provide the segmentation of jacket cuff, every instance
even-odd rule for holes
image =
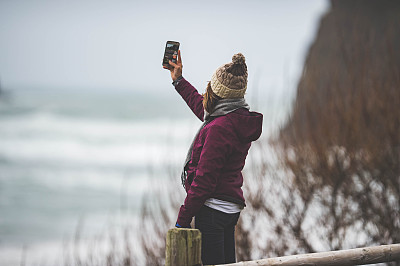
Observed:
[[[181,206],[181,209],[180,209],[176,223],[177,224],[178,224],[183,228],[191,228],[190,224],[192,219],[192,217],[188,218],[190,217],[184,217],[184,215],[182,215],[182,210],[183,206]]]
[[[182,77],[182,79],[180,79],[178,83],[175,85],[175,89],[177,92],[181,94],[181,92],[183,92],[189,83],[186,79]]]
[[[189,228],[190,230],[191,226],[190,223],[186,224],[184,224],[182,225],[177,222],[175,226],[177,228]]]
[[[175,80],[172,82],[172,86],[173,85],[176,87],[180,82],[183,78],[182,74],[181,76],[180,76]]]
[[[185,221],[179,217],[178,218],[176,224],[177,225],[178,225],[182,228],[191,228],[190,223],[192,221]]]

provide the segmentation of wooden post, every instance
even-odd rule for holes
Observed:
[[[229,264],[224,265],[239,266],[292,266],[307,265],[330,266],[362,265],[387,262],[400,260],[400,244],[392,244],[390,245],[386,245],[370,247],[358,248],[354,249],[325,252],[305,254],[288,256],[273,258]]]
[[[201,262],[201,235],[200,231],[196,229],[191,229],[175,228],[169,230],[167,234],[166,247],[166,259],[165,266],[198,266],[202,265]]]

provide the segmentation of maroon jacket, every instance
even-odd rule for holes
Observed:
[[[260,137],[262,130],[262,114],[248,111],[247,109],[241,108],[226,115],[215,118],[202,129],[194,141],[192,155],[187,169],[188,179],[193,178],[192,184],[186,183],[185,185],[187,193],[186,199],[179,212],[177,223],[183,227],[189,227],[192,218],[203,205],[208,198],[215,198],[240,204],[244,206],[245,202],[242,189],[243,177],[241,172],[245,164],[245,160],[252,141],[256,140]],[[202,121],[204,120],[203,96],[186,80],[182,79],[176,87],[176,89],[197,117]]]

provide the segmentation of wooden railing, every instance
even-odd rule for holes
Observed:
[[[400,244],[385,245],[344,250],[305,254],[264,259],[253,261],[249,261],[230,264],[223,265],[238,266],[295,266],[306,265],[325,266],[362,265],[395,261],[400,261]],[[201,266],[201,234],[199,230],[195,229],[180,229],[176,228],[168,231],[166,247],[166,266]]]

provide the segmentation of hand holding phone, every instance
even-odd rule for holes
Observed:
[[[176,53],[167,52],[165,53],[169,55],[164,55],[163,64],[163,68],[166,69],[170,70],[172,80],[174,81],[181,76],[182,76],[182,70],[183,66],[182,65],[181,54],[179,48],[179,42],[178,46],[173,49],[177,48]],[[168,41],[167,43],[166,50],[169,49],[174,48],[172,47],[167,44],[172,41]],[[169,58],[170,54],[172,54],[170,60]],[[168,62],[168,65],[164,63],[164,62]],[[169,61],[164,61],[164,60],[168,60]],[[176,43],[178,43],[177,42],[173,42]]]
[[[167,41],[166,45],[162,64],[164,68],[168,68],[169,70],[170,66],[169,61],[171,61],[174,63],[178,62],[176,61],[177,57],[180,43],[175,41]]]

